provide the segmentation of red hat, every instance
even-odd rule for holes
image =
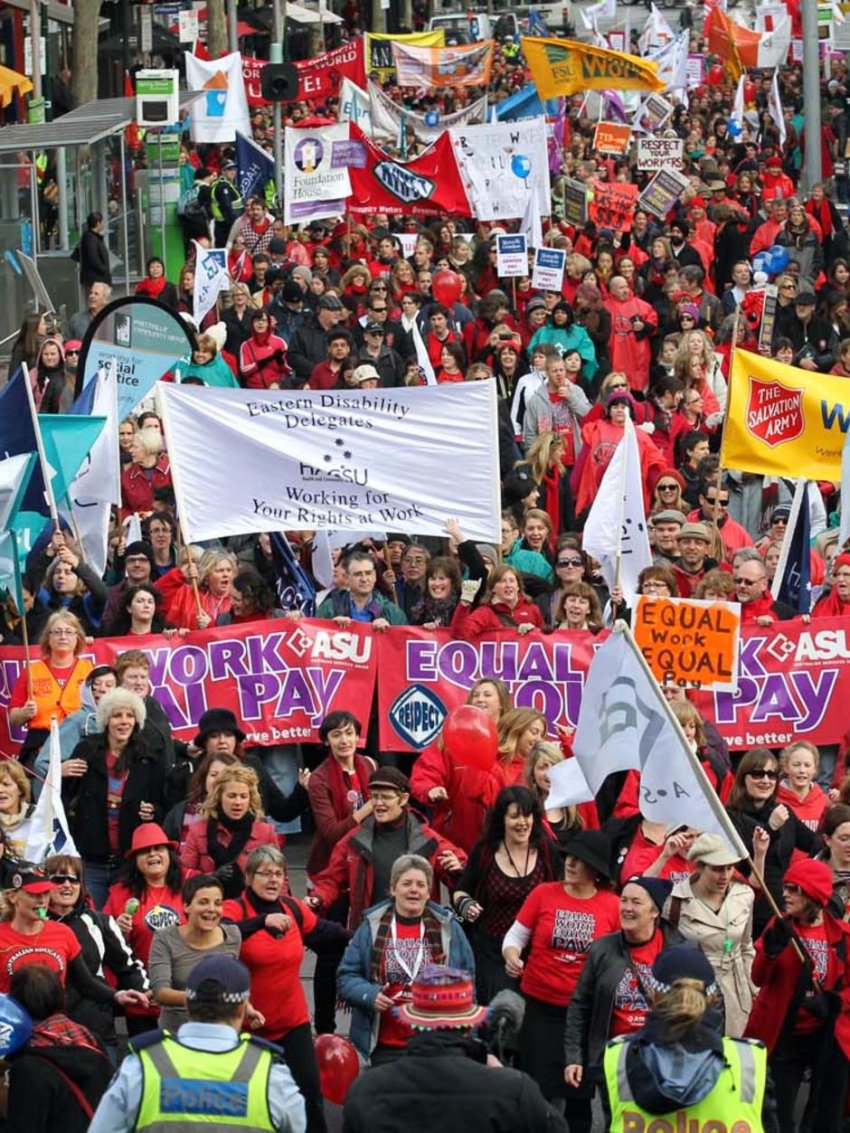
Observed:
[[[706,207],[706,203],[704,199],[700,196],[695,196],[690,202],[689,208],[693,208],[698,207],[705,209]]]
[[[55,888],[53,884],[41,868],[34,863],[25,861],[14,862],[15,868],[11,878],[11,888],[16,891],[21,890],[32,895],[40,895],[49,893]]]
[[[75,340],[69,340],[63,343],[63,349],[66,354],[71,350],[80,351],[83,345],[81,340],[73,339]]]
[[[134,831],[130,848],[124,855],[126,859],[131,860],[138,853],[156,846],[165,846],[174,851],[178,850],[178,843],[169,839],[160,825],[152,822],[140,824]]]
[[[772,156],[765,162],[765,169],[782,169],[782,159],[778,156]]]
[[[805,859],[794,864],[786,871],[782,882],[798,886],[812,901],[821,906],[825,907],[831,899],[833,892],[833,877],[832,872],[828,865],[824,862],[809,859]]]
[[[476,1027],[488,1013],[487,1006],[476,1006],[474,1002],[474,981],[466,972],[439,965],[432,965],[425,968],[412,982],[411,991],[412,1002],[394,1008],[397,1018],[418,1030],[468,1028]]]

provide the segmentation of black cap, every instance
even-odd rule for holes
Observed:
[[[804,290],[797,294],[794,301],[796,305],[816,305],[816,297],[813,292]]]
[[[203,713],[198,722],[198,732],[192,741],[196,747],[202,747],[205,740],[209,735],[218,732],[226,732],[233,733],[240,742],[246,738],[245,734],[239,727],[236,716],[231,710],[222,708],[212,708]]]
[[[385,333],[385,327],[381,324],[375,321],[369,321],[364,327],[363,334],[370,334],[374,333],[384,335]]]
[[[290,303],[303,302],[304,298],[304,293],[301,288],[294,280],[290,279],[284,283],[281,292],[282,301]]]

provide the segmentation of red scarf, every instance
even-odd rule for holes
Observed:
[[[155,281],[149,277],[142,281],[137,289],[137,293],[148,296],[152,298],[158,298],[168,282],[164,275]]]
[[[348,797],[349,790],[355,788],[349,786],[350,777],[345,775],[337,760],[330,754],[327,759],[329,773],[328,778],[333,808],[336,816],[340,819],[351,815],[353,809],[351,801]],[[368,800],[368,783],[370,774],[373,768],[364,757],[354,754],[354,774],[357,786],[364,801]]]
[[[543,480],[545,488],[546,511],[550,518],[552,525],[552,534],[550,542],[553,551],[556,547],[558,537],[560,533],[560,483],[563,466],[556,468],[548,467],[545,472]]]

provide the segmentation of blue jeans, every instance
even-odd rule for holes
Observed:
[[[85,883],[96,909],[101,910],[106,902],[111,885],[117,880],[120,869],[119,863],[93,863],[84,861],[83,867]]]

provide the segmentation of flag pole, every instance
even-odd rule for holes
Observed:
[[[45,487],[45,497],[50,513],[51,519],[57,532],[61,531],[59,517],[46,456],[31,385],[27,363],[22,362],[21,367],[23,372],[24,384],[29,404],[39,460]]]
[[[176,528],[175,532],[177,545],[178,560],[184,550],[187,550],[187,568],[189,564],[187,547],[183,538],[181,525],[179,519],[176,521]],[[197,613],[200,617],[204,612],[200,599],[198,579],[190,576],[189,580],[192,588],[195,600]]]
[[[783,915],[739,833],[732,823],[729,815],[708,778],[703,767],[692,748],[677,717],[671,710],[669,704],[657,679],[642,652],[638,647],[630,628],[623,620],[615,622],[614,632],[622,633],[629,647],[653,690],[657,693],[658,700],[680,742],[689,764],[715,817],[729,840],[735,852],[748,862],[752,875],[758,883],[762,893],[777,917],[783,920]],[[805,961],[799,942],[791,939],[800,959]]]
[[[27,700],[34,700],[31,666],[29,636],[25,608],[18,610],[21,620],[21,628],[22,642],[24,653],[23,662],[27,680]],[[12,541],[13,563],[14,576],[16,587],[16,606],[18,594],[21,598],[21,606],[23,607],[22,581],[20,575],[19,553],[18,546],[18,534],[14,527],[10,525],[9,532]],[[28,384],[28,379],[25,374],[25,379]]]
[[[726,427],[731,405],[731,390],[735,353],[737,349],[737,338],[740,321],[740,303],[735,307],[729,363],[729,374],[727,386],[727,396],[724,419],[721,425],[721,445],[716,480],[716,500],[721,492],[724,471],[723,448],[723,439],[726,435]],[[719,505],[715,502],[712,529],[714,548],[722,553],[723,547],[719,526]]]

